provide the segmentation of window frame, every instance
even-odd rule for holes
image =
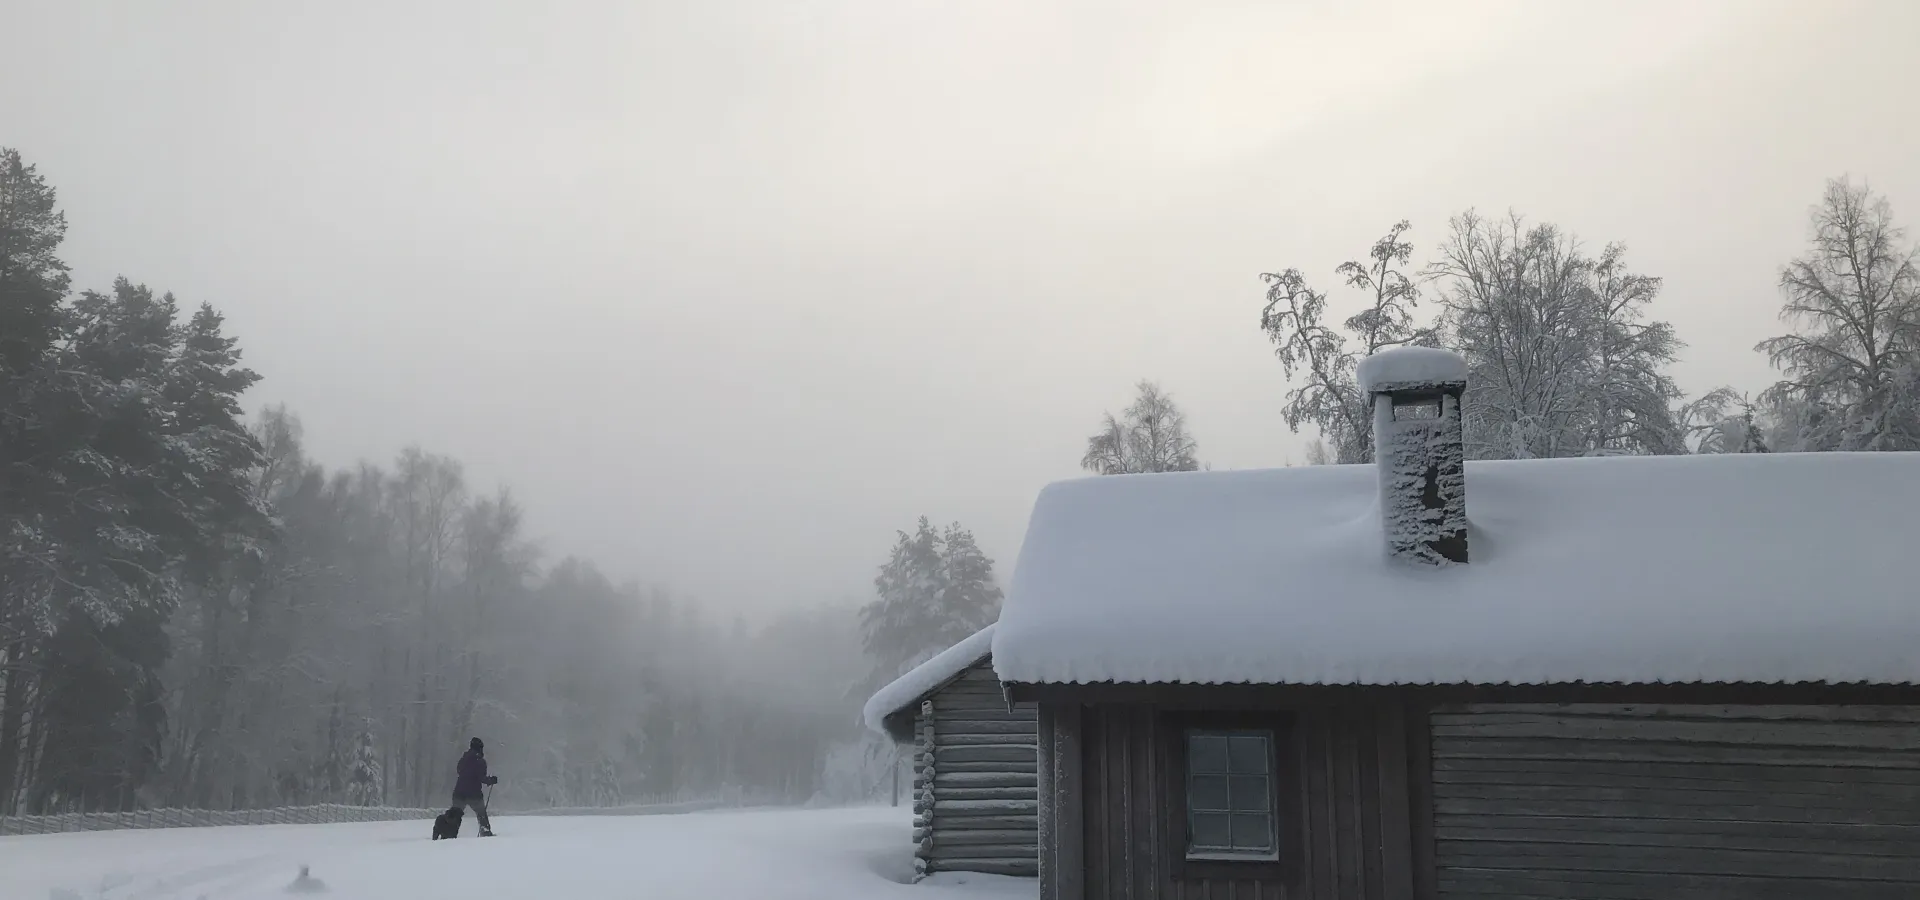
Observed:
[[[1170,873],[1176,879],[1274,879],[1294,881],[1302,870],[1302,790],[1298,752],[1294,742],[1294,715],[1288,712],[1264,711],[1260,712],[1187,712],[1162,714],[1159,731],[1163,760],[1161,787],[1168,811],[1165,847]],[[1272,857],[1204,852],[1190,856],[1192,811],[1188,808],[1188,734],[1192,731],[1257,731],[1269,733],[1269,802],[1275,851]]]

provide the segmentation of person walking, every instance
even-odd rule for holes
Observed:
[[[489,774],[484,754],[484,743],[479,737],[472,737],[468,751],[458,761],[456,783],[453,793],[453,807],[472,810],[479,825],[479,836],[493,836],[483,787],[497,784],[498,778]]]

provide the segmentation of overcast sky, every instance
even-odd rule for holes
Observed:
[[[551,555],[571,553],[719,604],[759,607],[863,596],[894,535],[921,515],[968,524],[1009,575],[1035,492],[1075,467],[1102,410],[1124,407],[1138,378],[1157,378],[1188,410],[1205,459],[1224,469],[1302,461],[1304,441],[1280,421],[1284,375],[1257,326],[1262,272],[1297,265],[1348,305],[1331,271],[1404,217],[1425,260],[1454,212],[1516,210],[1599,243],[1625,241],[1635,268],[1667,279],[1656,309],[1690,345],[1676,374],[1688,392],[1771,381],[1754,342],[1777,331],[1776,268],[1804,245],[1805,215],[1830,175],[1866,177],[1920,226],[1920,2],[1657,0],[1653,2],[910,2],[556,2],[7,0],[0,66],[0,145],[18,147],[61,192],[77,287],[105,287],[116,273],[222,308],[263,381],[248,404],[289,403],[321,462],[386,461],[409,442],[461,458],[478,486],[511,485]]]

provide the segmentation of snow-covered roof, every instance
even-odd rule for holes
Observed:
[[[990,624],[905,673],[873,694],[863,707],[863,719],[868,728],[890,735],[898,739],[900,735],[888,729],[886,719],[897,713],[910,710],[924,698],[988,657],[995,628],[995,624]]]
[[[1394,348],[1374,353],[1359,361],[1356,371],[1356,381],[1362,391],[1370,393],[1400,385],[1431,385],[1464,383],[1468,377],[1467,363],[1461,355],[1442,349],[1410,346]]]
[[[1359,684],[1480,684],[1734,682],[1920,683],[1920,587],[1914,563],[1920,527],[1920,453],[1824,453],[1594,458],[1466,463],[1471,564],[1427,568],[1386,559],[1381,541],[1374,466],[1358,465],[1088,478],[1052,484],[1038,499],[992,646],[995,670],[1004,683],[1136,682]]]

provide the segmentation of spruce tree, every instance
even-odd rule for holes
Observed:
[[[996,620],[1003,594],[994,581],[993,562],[978,547],[971,532],[954,522],[943,531],[937,530],[922,516],[913,535],[899,531],[895,545],[874,581],[877,597],[861,610],[865,648],[875,667],[868,688],[875,688]]]

